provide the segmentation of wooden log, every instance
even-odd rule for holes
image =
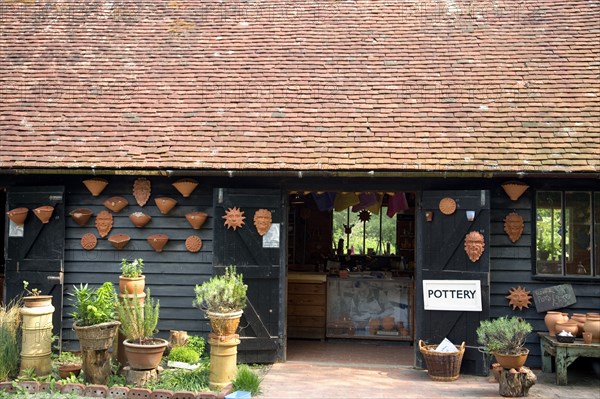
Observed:
[[[103,350],[81,350],[82,362],[82,368],[84,372],[86,382],[88,383],[100,385],[106,385],[111,372],[111,353],[105,349]]]
[[[499,386],[499,395],[506,397],[526,397],[531,386],[532,386],[537,382],[537,378],[533,372],[527,367],[522,367],[518,370],[512,369],[502,369],[500,373]]]
[[[159,377],[159,369],[145,370],[134,370],[128,366],[123,368],[123,372],[126,377],[126,385],[132,385],[138,387],[142,387],[153,381],[157,381]]]

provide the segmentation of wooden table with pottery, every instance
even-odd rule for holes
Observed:
[[[571,364],[579,357],[591,357],[600,358],[600,343],[585,344],[582,339],[577,339],[572,343],[561,343],[557,341],[556,337],[551,336],[546,332],[538,332],[540,339],[540,346],[542,357],[542,371],[552,373],[552,357],[555,357],[556,381],[556,385],[567,385],[567,367]]]

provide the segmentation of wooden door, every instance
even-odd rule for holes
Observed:
[[[428,191],[422,193],[418,216],[418,264],[416,274],[416,282],[417,324],[416,339],[421,339],[431,344],[439,343],[446,337],[458,346],[465,340],[467,348],[464,355],[461,369],[463,373],[483,375],[487,375],[487,363],[485,357],[478,349],[476,330],[481,320],[489,318],[489,277],[490,225],[489,192],[482,190],[475,191]],[[481,285],[481,311],[472,311],[424,310],[423,280],[479,280]],[[469,259],[464,248],[465,238],[468,233],[474,231],[480,232],[484,236],[485,244],[484,251],[480,258],[474,262]],[[456,209],[450,216],[440,212],[440,201],[445,198],[452,198],[456,204]],[[469,221],[466,216],[466,210],[475,211],[475,220]],[[424,362],[417,349],[417,366],[424,367]],[[432,212],[432,221],[427,221],[425,212]]]
[[[7,192],[7,210],[22,207],[28,208],[29,211],[22,230],[15,228],[14,223],[7,221],[6,246],[6,268],[5,272],[6,286],[5,297],[7,301],[18,297],[24,293],[23,286],[23,281],[29,281],[29,289],[37,288],[45,295],[53,295],[52,303],[55,308],[53,316],[53,335],[60,337],[62,313],[63,285],[63,272],[65,223],[64,216],[64,187],[14,187]],[[44,224],[35,216],[33,210],[44,205],[51,205],[55,209],[48,223]]]
[[[270,363],[283,359],[283,290],[285,278],[284,258],[285,250],[284,202],[281,190],[230,189],[218,188],[215,192],[215,204],[214,251],[213,262],[215,274],[223,274],[226,266],[235,265],[238,271],[243,274],[244,281],[248,286],[247,305],[240,323],[240,335],[241,343],[238,349],[238,361],[246,363]],[[259,235],[254,224],[254,213],[260,209],[268,209],[272,215],[273,230],[279,227],[278,234]],[[244,214],[244,226],[235,230],[225,227],[223,217],[227,210],[235,207],[239,208]]]

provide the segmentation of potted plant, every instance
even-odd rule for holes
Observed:
[[[160,305],[158,300],[156,301],[150,297],[150,291],[147,289],[145,302],[143,304],[138,299],[136,294],[131,297],[120,298],[121,300],[117,305],[117,311],[119,319],[121,322],[121,332],[126,338],[123,342],[126,357],[129,365],[132,369],[141,370],[147,370],[156,369],[168,344],[166,340],[153,337],[158,330],[156,328],[158,322]]]
[[[210,280],[195,287],[195,299],[192,304],[205,312],[207,317],[210,321],[213,332],[218,336],[225,336],[235,334],[238,326],[240,318],[246,305],[246,299],[247,285],[243,283],[243,275],[237,273],[235,266],[230,266],[226,268],[224,275],[213,276]]]
[[[145,284],[145,276],[142,274],[144,266],[142,258],[138,258],[129,263],[127,259],[122,259],[121,264],[121,274],[119,277],[119,289],[121,294],[132,295],[139,295],[144,292]]]
[[[29,289],[29,281],[23,281],[24,290],[28,295],[24,296],[23,299],[24,306],[29,307],[41,307],[50,305],[52,300],[52,295],[43,295],[39,289],[35,288]]]
[[[112,282],[106,282],[96,289],[83,284],[74,287],[74,292],[69,293],[75,309],[71,314],[74,320],[73,327],[79,339],[82,355],[82,366],[87,382],[104,385],[106,384],[111,371],[111,356],[107,349],[112,347],[120,322],[115,320],[115,313],[116,293]]]
[[[81,370],[81,357],[71,352],[64,351],[56,358],[56,362],[58,373],[61,379],[66,379],[72,374],[76,377],[78,376]]]
[[[493,354],[498,362],[505,368],[513,368],[518,369],[523,366],[528,356],[529,350],[524,347],[527,336],[532,330],[532,326],[522,318],[504,316],[493,320],[482,320],[476,331],[479,345],[481,343],[483,351]]]

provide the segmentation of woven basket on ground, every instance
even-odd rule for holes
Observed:
[[[419,349],[425,361],[430,378],[435,381],[453,381],[459,378],[460,370],[465,348],[465,343],[464,341],[457,352],[440,352],[433,350],[439,345],[425,345],[423,341],[419,339]]]

